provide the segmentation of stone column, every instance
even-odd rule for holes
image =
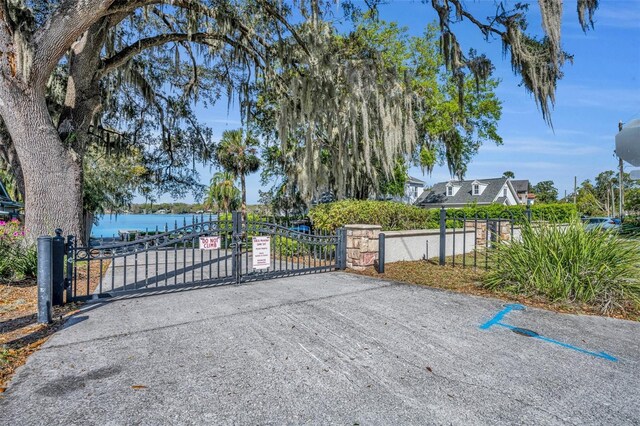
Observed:
[[[501,223],[499,232],[501,241],[511,241],[512,237],[511,230],[511,223],[508,221]]]
[[[347,234],[347,268],[358,270],[363,270],[369,266],[373,266],[378,257],[378,240],[381,229],[380,225],[355,224],[345,226]]]
[[[475,240],[477,248],[483,248],[485,245],[490,246],[492,242],[499,241],[510,241],[512,237],[511,232],[511,223],[506,220],[501,221],[497,219],[483,219],[476,222],[473,220],[469,220],[465,222],[465,231],[470,231],[475,232]]]

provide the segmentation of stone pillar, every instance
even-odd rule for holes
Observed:
[[[373,266],[378,257],[378,240],[381,229],[380,225],[355,224],[345,226],[347,234],[347,255],[346,264],[347,268],[358,270],[363,270],[369,266]]]
[[[502,241],[510,241],[512,237],[511,234],[511,223],[508,221],[502,221],[491,219],[488,220],[484,219],[476,222],[472,220],[465,221],[465,231],[475,232],[476,247],[480,248],[486,246],[490,246],[492,242],[498,241],[498,239]]]
[[[511,230],[511,223],[508,221],[504,222],[501,222],[499,232],[501,241],[511,241],[512,237]]]
[[[485,246],[487,242],[487,222],[483,220],[483,221],[466,220],[465,223],[465,232],[470,231],[475,233],[475,243],[478,248]]]

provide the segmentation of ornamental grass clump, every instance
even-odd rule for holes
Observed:
[[[511,242],[499,242],[490,251],[491,270],[485,275],[485,286],[494,289],[500,289],[524,295],[544,295],[553,301],[582,302],[597,307],[604,313],[608,313],[617,308],[624,308],[632,304],[636,306],[640,303],[640,244],[636,241],[625,238],[614,232],[601,230],[588,231],[580,221],[574,220],[567,225],[537,224],[525,224],[522,228],[522,237]]]
[[[9,221],[0,220],[0,279],[21,279],[35,277],[37,270],[37,252],[35,246],[30,246],[25,243],[25,233],[21,223],[16,219]]]

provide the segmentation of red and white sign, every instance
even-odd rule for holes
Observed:
[[[271,259],[270,251],[270,236],[261,236],[257,237],[252,237],[252,259],[253,269],[268,269],[270,266],[270,257]]]
[[[203,236],[205,237],[200,237],[200,249],[205,250],[213,250],[220,249],[221,244],[220,243],[220,237],[218,236]]]

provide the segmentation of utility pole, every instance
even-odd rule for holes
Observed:
[[[623,161],[621,157],[617,157],[619,158],[619,208],[620,220],[624,219],[623,218],[623,213],[624,183],[623,179],[624,177]],[[622,121],[619,121],[618,126],[619,132],[623,130],[623,125]]]
[[[573,198],[573,202],[575,206],[577,203],[577,197],[576,199],[577,193],[577,176],[574,176],[574,185]]]
[[[611,216],[615,217],[616,214],[615,209],[615,192],[612,185],[612,183],[610,180],[609,185],[609,191],[611,195],[611,209],[612,211]]]

